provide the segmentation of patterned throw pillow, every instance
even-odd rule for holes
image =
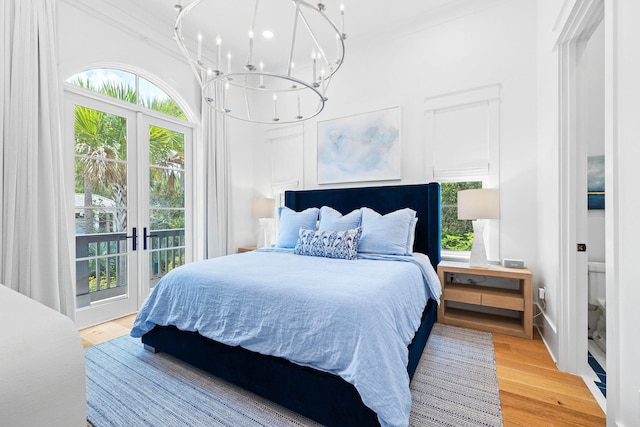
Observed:
[[[357,255],[359,242],[362,231],[361,227],[343,231],[318,231],[305,229],[301,229],[298,240],[294,249],[294,254],[312,256],[316,256],[351,260],[355,259]]]

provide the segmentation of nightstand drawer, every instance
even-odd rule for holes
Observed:
[[[505,309],[523,311],[524,309],[524,301],[522,297],[514,296],[497,295],[487,294],[482,294],[482,305],[487,306]]]
[[[467,291],[469,290],[461,289],[445,288],[443,294],[444,296],[444,300],[472,304],[482,304],[482,296],[480,293],[472,292]]]

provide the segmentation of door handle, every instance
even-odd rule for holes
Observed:
[[[584,243],[578,243],[576,248],[578,252],[586,252],[587,248],[587,245]]]
[[[144,227],[143,230],[143,250],[147,250],[148,246],[147,242],[147,238],[151,237],[155,237],[158,235],[156,234],[148,234],[147,236],[147,227]]]
[[[136,251],[137,249],[137,240],[138,238],[137,233],[137,229],[138,228],[134,227],[132,229],[132,235],[130,236],[126,236],[127,239],[132,239],[132,251]]]

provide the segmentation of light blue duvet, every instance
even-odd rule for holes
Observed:
[[[365,404],[376,412],[382,426],[408,426],[411,400],[407,370],[408,356],[407,345],[411,342],[420,323],[421,316],[429,296],[439,302],[440,288],[438,278],[427,257],[421,254],[400,257],[372,256],[351,261],[296,255],[289,251],[266,250],[233,255],[187,264],[171,271],[156,286],[139,312],[131,332],[132,337],[139,337],[157,325],[173,325],[182,330],[198,332],[202,335],[231,346],[238,345],[255,352],[285,358],[293,362],[338,375],[355,386]]]

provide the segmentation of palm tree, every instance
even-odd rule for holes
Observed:
[[[75,106],[75,134],[76,176],[82,178],[83,185],[85,213],[85,233],[94,229],[93,216],[93,196],[95,192],[113,200],[117,209],[114,210],[114,232],[126,230],[126,197],[126,168],[122,161],[126,160],[126,122],[124,118],[81,106]]]
[[[76,177],[82,181],[76,184],[83,186],[85,213],[85,232],[94,229],[93,200],[93,193],[100,194],[115,201],[114,220],[114,231],[119,232],[126,230],[127,182],[127,173],[125,164],[127,151],[126,119],[86,107],[76,106],[75,113],[75,131]],[[181,186],[181,177],[175,169],[184,167],[184,138],[182,134],[151,125],[150,132],[150,163],[161,167],[152,169],[155,180],[172,193],[176,189]],[[107,81],[97,88],[93,88],[89,81],[76,80],[74,84],[135,104],[137,98],[136,91],[127,84]],[[153,109],[174,116],[185,117],[172,99],[164,100],[151,99],[141,103]]]

